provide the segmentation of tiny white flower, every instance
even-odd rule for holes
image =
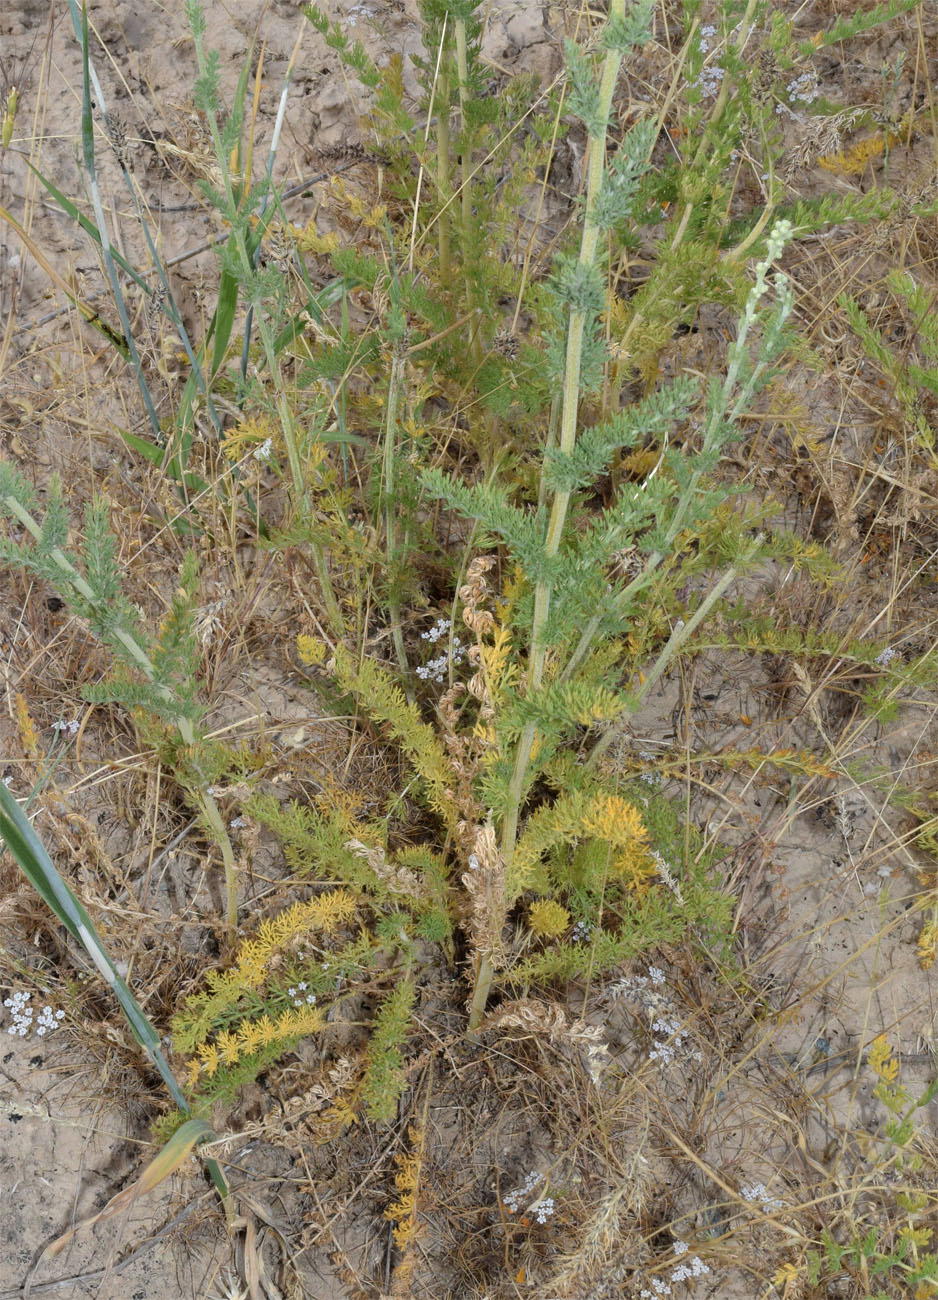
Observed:
[[[544,1224],[554,1212],[554,1198],[548,1197],[529,1207],[539,1223]]]

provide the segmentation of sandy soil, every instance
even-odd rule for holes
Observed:
[[[935,700],[908,700],[895,723],[873,724],[772,656],[742,659],[715,650],[696,659],[692,678],[665,682],[622,740],[623,752],[681,749],[715,756],[690,801],[693,820],[733,850],[726,866],[739,897],[738,934],[772,1010],[764,1037],[736,1055],[724,1044],[697,1096],[679,1060],[661,1085],[696,1141],[698,1164],[750,1182],[784,1185],[786,1169],[817,1163],[842,1125],[857,1133],[879,1122],[868,1075],[857,1077],[861,1047],[883,1032],[903,1059],[903,1081],[913,1094],[935,1075],[936,989],[914,956],[920,917],[909,909],[920,859],[908,845],[909,819],[889,804],[889,780],[926,763],[935,743]],[[147,1155],[154,1096],[131,1067],[115,1079],[106,1043],[123,1031],[100,999],[95,1030],[60,1029],[47,1038],[4,1036],[0,1063],[0,1182],[5,1210],[0,1235],[0,1300],[26,1293],[103,1300],[242,1295],[236,1275],[258,1260],[257,1294],[339,1300],[382,1295],[389,1236],[374,1170],[386,1187],[395,1139],[369,1132],[350,1137],[342,1160],[290,1141],[282,1110],[290,1079],[278,1078],[270,1096],[249,1089],[230,1121],[237,1138],[226,1156],[257,1223],[239,1228],[234,1258],[209,1188],[196,1168],[120,1219],[81,1234],[58,1260],[37,1262],[43,1246],[132,1181]],[[77,501],[96,483],[128,502],[144,485],[113,429],[140,424],[135,394],[104,349],[93,356],[46,272],[9,228],[0,228],[0,314],[6,327],[0,399],[3,449],[39,478],[58,468]],[[125,125],[135,178],[154,213],[187,320],[198,337],[211,310],[215,229],[195,195],[205,146],[190,102],[196,67],[180,0],[154,6],[105,0],[88,11],[99,46],[94,57],[112,110]],[[0,18],[3,77],[21,86],[20,146],[3,155],[0,197],[53,267],[91,305],[109,302],[89,244],[46,197],[26,165],[29,157],[67,194],[85,196],[79,151],[80,55],[64,6],[7,0]],[[493,1177],[513,1187],[529,1168],[563,1161],[552,1123],[506,1101],[532,1064],[522,1043],[509,1042],[502,1075],[460,1059],[460,1084],[438,1084],[434,1111],[440,1197],[458,1194],[475,1207],[463,1224],[470,1236],[497,1221]],[[265,643],[264,624],[278,616],[276,589],[260,556],[246,556],[237,600],[251,611],[244,640],[215,662],[216,726],[266,731],[291,757],[290,777],[313,782],[331,753],[316,703],[292,665]],[[789,444],[780,441],[772,490],[787,483],[789,523],[817,529],[842,558],[869,544],[869,484],[850,469],[877,433],[867,404],[846,405],[835,382],[805,371],[803,393],[817,427],[838,423],[837,454],[803,454],[804,491],[791,473]],[[178,826],[141,814],[159,795],[138,775],[118,799],[96,776],[129,739],[91,727],[68,770],[73,792],[67,807],[45,809],[46,829],[84,864],[78,878],[95,894],[95,853],[133,879],[150,852],[154,825],[163,845]],[[287,185],[321,173],[323,155],[358,138],[364,100],[308,26],[293,83],[279,178]],[[231,90],[254,35],[265,42],[266,85],[255,142],[261,153],[269,142],[279,87],[303,20],[293,4],[208,5],[207,43],[220,52],[223,83]],[[559,39],[573,21],[560,7],[496,0],[489,12],[484,52],[496,68],[553,77],[560,65]],[[44,655],[30,670],[52,697],[83,652],[80,635],[48,600],[5,574],[0,632],[8,648],[18,644],[21,618]],[[818,748],[828,743],[886,773],[879,785],[857,780],[845,761],[834,780],[797,788],[782,771],[720,761],[727,750]],[[153,879],[136,937],[220,887],[185,841]],[[371,51],[420,51],[414,4],[342,3],[332,7]],[[631,1069],[638,1060],[634,999],[618,1003],[593,991],[584,1007],[571,992],[570,1011],[601,1031],[613,1060]],[[656,1190],[669,1189],[671,1218],[703,1233],[715,1189],[656,1156],[644,1176]],[[503,1253],[519,1279],[515,1294],[539,1294],[551,1275],[536,1227],[524,1241],[510,1224]],[[121,248],[138,266],[146,263],[145,246],[125,202],[115,160],[101,150],[101,170]],[[32,935],[24,892],[12,882],[0,910],[12,962],[27,966]],[[799,582],[772,568],[746,594],[768,613],[812,599]],[[691,1018],[713,996],[675,957],[668,973],[672,1009]],[[798,1147],[792,1114],[766,1111],[767,1090],[784,1097],[794,1077],[816,1104],[807,1117],[808,1147]],[[825,245],[794,255],[793,275],[819,289],[818,319],[833,296]],[[845,602],[831,599],[830,626],[859,607],[880,608],[887,574],[875,563]],[[12,706],[23,666],[12,651],[5,673],[9,709],[0,722],[0,759],[20,760]],[[830,63],[831,81],[878,81],[880,64],[897,51],[872,41],[859,68]],[[922,475],[905,519],[934,536],[935,482]],[[745,1297],[749,1279],[725,1273],[699,1282],[695,1296]],[[439,1261],[437,1295],[464,1295],[446,1264],[447,1242],[430,1242],[425,1258]],[[611,1295],[639,1247],[626,1240],[609,1268]],[[934,618],[934,594],[917,591],[922,626]],[[931,1103],[920,1123],[938,1137],[938,1103]],[[641,1126],[641,1116],[620,1116],[623,1142]],[[574,1245],[559,1232],[553,1252],[555,1266]],[[172,348],[154,335],[152,349],[171,368]],[[210,574],[216,591],[228,598],[231,574]],[[830,180],[808,167],[803,192]],[[150,560],[128,556],[128,570],[140,577]],[[706,348],[706,326],[686,346]],[[702,1023],[694,1049],[710,1052]],[[133,912],[139,898],[107,904]]]

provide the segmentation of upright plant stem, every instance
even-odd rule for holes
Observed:
[[[203,816],[222,855],[226,883],[227,920],[232,932],[237,928],[238,918],[237,877],[235,857],[227,831],[213,795],[206,789],[198,789],[192,792],[193,799]],[[143,648],[131,634],[119,627],[114,627],[111,633],[149,681],[155,685],[160,696],[171,707],[177,702],[170,687],[157,681],[157,670]],[[59,548],[54,548],[49,555],[69,584],[90,604],[97,604],[99,599],[95,591]],[[38,543],[42,538],[42,529],[14,496],[9,495],[3,498],[3,505],[18,519]],[[191,748],[197,743],[191,720],[182,713],[173,709],[173,720],[185,745]]]
[[[433,99],[436,115],[437,190],[441,206],[438,222],[439,271],[441,282],[446,284],[451,274],[450,223],[448,204],[450,196],[450,98],[451,92],[447,59],[446,14],[441,31]]]
[[[590,134],[584,219],[579,264],[588,269],[595,265],[600,230],[594,218],[596,202],[602,187],[606,163],[606,140],[613,96],[622,58],[622,50],[614,47],[607,50],[602,68],[596,126]],[[584,335],[588,321],[587,311],[573,307],[569,314],[560,419],[560,453],[571,456],[576,441]],[[531,756],[538,731],[535,722],[524,726],[517,744],[506,809],[500,827],[500,849],[506,875],[510,876]],[[526,684],[529,697],[540,687],[543,679],[547,652],[546,631],[553,589],[549,581],[540,581],[535,588],[530,653]],[[544,556],[547,561],[557,555],[563,534],[571,494],[569,490],[554,491],[544,545]],[[479,958],[470,1010],[469,1029],[477,1028],[483,1016],[495,970],[489,955],[484,952]],[[610,22],[625,21],[625,0],[612,0],[609,13]]]
[[[276,393],[277,407],[286,449],[296,506],[307,517],[312,512],[296,430],[296,420],[285,389],[278,361],[275,335],[263,313],[257,313],[257,327],[267,367]],[[212,107],[205,109],[216,157],[221,171],[226,213],[233,230],[233,245],[238,257],[240,278],[243,286],[253,286],[256,277],[252,247],[248,248],[248,240],[241,215],[243,193],[248,193],[250,178],[244,177],[244,190],[234,187],[228,153],[224,145],[217,113]],[[339,638],[345,629],[323,547],[317,542],[311,540],[310,545],[322,597],[334,635]],[[200,75],[207,80],[212,79],[203,43],[204,23],[200,20],[192,29]],[[281,100],[272,149],[277,146],[289,76]],[[297,42],[291,61],[291,69],[299,47]],[[267,205],[260,212],[262,226]]]
[[[404,380],[405,354],[402,345],[396,345],[392,361],[388,395],[383,462],[383,488],[386,550],[390,586],[388,607],[390,612],[392,637],[399,665],[404,676],[405,688],[410,698],[410,672],[402,633],[400,601],[396,586],[396,576],[398,568],[396,519],[395,512],[398,507],[395,490],[395,458],[398,428],[398,413]]]
[[[472,221],[472,152],[468,121],[469,82],[467,33],[465,18],[457,18],[454,25],[455,29],[456,59],[461,120],[461,170],[460,189],[461,237],[460,251],[466,283],[466,311],[472,311],[475,306],[475,299],[469,274],[467,247],[468,235]],[[470,345],[473,362],[478,368],[483,362],[483,349],[481,335],[475,322],[470,334]]]

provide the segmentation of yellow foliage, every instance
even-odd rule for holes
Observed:
[[[417,1206],[425,1132],[423,1125],[411,1125],[408,1130],[408,1141],[411,1149],[401,1153],[395,1157],[397,1168],[394,1179],[399,1196],[385,1211],[385,1218],[394,1223],[393,1236],[395,1244],[402,1256],[395,1268],[392,1283],[392,1295],[410,1295],[409,1283],[416,1263],[416,1254],[412,1249],[420,1231]]]
[[[260,990],[267,982],[270,960],[277,949],[313,931],[331,934],[354,917],[358,899],[346,889],[337,889],[302,903],[296,903],[278,915],[261,923],[256,936],[241,943],[235,964],[225,972],[212,971],[207,976],[208,993],[196,995],[190,999],[186,1009],[174,1020],[174,1034],[188,1040],[187,1051],[208,1037],[214,1021],[234,1007],[245,992]],[[252,1045],[248,1047],[239,1039],[241,1054],[252,1051],[281,1036],[274,1026],[270,1037],[263,1021],[254,1021],[246,1031],[252,1035]],[[218,1066],[216,1060],[209,1074]]]
[[[621,468],[635,478],[643,479],[647,477],[659,462],[661,458],[661,451],[656,448],[634,450],[621,457]]]
[[[659,874],[657,865],[642,843],[635,841],[629,848],[615,856],[610,863],[610,875],[618,878],[637,893],[644,893]]]
[[[222,1060],[225,1065],[234,1065],[240,1057],[240,1049],[237,1036],[228,1029],[217,1036],[216,1044]]]
[[[891,1049],[885,1035],[879,1035],[871,1045],[869,1055],[869,1066],[878,1077],[885,1082],[893,1083],[898,1075],[898,1061],[893,1057]]]
[[[297,1038],[320,1031],[326,1024],[325,1015],[321,1009],[311,1004],[292,1008],[276,1018],[266,1015],[252,1021],[245,1021],[235,1029],[221,1032],[213,1043],[202,1043],[197,1050],[197,1057],[189,1061],[187,1079],[191,1088],[203,1073],[210,1078],[215,1075],[220,1066],[233,1066],[245,1057],[252,1055],[263,1047],[279,1042],[288,1043]]]
[[[247,454],[252,453],[269,442],[274,445],[279,435],[279,428],[270,417],[264,414],[251,417],[246,417],[225,433],[221,446],[225,457],[232,463],[238,462]]]
[[[315,219],[311,220],[302,230],[291,226],[291,232],[298,250],[316,255],[328,255],[337,251],[341,246],[338,234],[332,231],[323,235],[319,234],[315,227]]]
[[[16,712],[17,724],[22,744],[29,758],[34,759],[39,758],[40,748],[39,737],[35,722],[30,713],[26,700],[21,694],[16,693]]]
[[[325,644],[321,639],[304,634],[299,634],[296,639],[297,651],[302,663],[306,665],[320,665],[324,662],[327,648]]]
[[[322,1121],[321,1126],[324,1138],[336,1136],[345,1129],[353,1127],[359,1121],[356,1107],[357,1099],[357,1092],[350,1096],[340,1095],[328,1109],[322,1113]]]
[[[841,177],[858,176],[862,175],[873,160],[881,156],[885,152],[886,142],[881,134],[861,139],[846,152],[823,156],[818,159],[819,165],[824,169]],[[899,142],[900,137],[890,131],[888,138],[889,147]]]
[[[617,794],[596,795],[582,817],[581,826],[585,833],[612,845],[625,847],[645,838],[646,832],[640,813],[632,803]]]
[[[586,838],[597,839],[627,854],[641,853],[643,860],[647,855],[646,844],[647,832],[638,809],[622,796],[604,791],[592,792],[574,791],[559,797],[553,805],[540,809],[530,817],[518,841],[510,870],[509,893],[516,898],[527,886],[533,872],[545,853],[553,846]]]
[[[190,1061],[189,1066],[190,1077],[194,1072],[196,1079],[200,1072],[204,1072],[209,1077],[213,1077],[217,1070],[221,1061],[219,1050],[214,1044],[201,1044],[198,1050],[198,1063]]]
[[[334,176],[331,181],[331,187],[335,196],[348,210],[354,217],[361,221],[366,228],[374,228],[382,224],[386,217],[386,207],[382,204],[370,206],[362,199],[349,192],[341,176]]]
[[[922,970],[927,971],[934,965],[938,951],[938,922],[931,920],[925,924],[919,936],[917,944],[917,956]]]
[[[552,900],[540,900],[534,902],[530,905],[528,915],[530,928],[537,936],[545,938],[555,938],[564,932],[570,923],[570,915],[566,908]]]
[[[772,1278],[772,1286],[781,1291],[784,1287],[790,1287],[798,1280],[801,1275],[802,1270],[793,1262],[787,1262],[780,1266]],[[786,1290],[785,1294],[789,1294]]]

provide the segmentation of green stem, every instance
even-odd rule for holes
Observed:
[[[623,52],[613,47],[606,52],[599,87],[598,129],[590,134],[584,218],[579,259],[581,266],[591,267],[595,264],[600,233],[594,215],[605,172],[606,140],[613,96]],[[580,379],[587,312],[574,308],[569,315],[560,418],[560,453],[571,455],[576,442]],[[500,851],[509,882],[531,757],[537,734],[536,723],[526,724],[517,743],[506,809],[501,821]],[[526,686],[529,696],[542,684],[547,653],[546,629],[551,605],[552,585],[544,580],[536,585]],[[495,973],[490,954],[482,953],[479,958],[470,1008],[469,1027],[473,1031],[481,1022]],[[557,554],[562,538],[571,495],[568,490],[554,492],[544,544],[544,557],[549,560]],[[609,12],[611,22],[624,20],[626,0],[612,0]],[[512,902],[510,882],[504,894],[508,904]]]
[[[729,569],[709,593],[690,619],[676,626],[630,703],[628,711],[631,715],[638,711],[657,682],[729,586],[746,566],[763,541],[761,533],[754,541],[738,564]],[[614,723],[607,730],[591,751],[588,764],[593,766],[609,746],[616,730]]]
[[[307,491],[294,415],[284,389],[275,346],[275,336],[262,312],[258,312],[256,318],[267,367],[276,392],[278,413],[285,444],[296,505],[307,518],[312,514],[312,505]],[[236,192],[216,113],[207,111],[207,118],[217,161],[221,172],[227,215],[233,227],[233,244],[238,257],[243,284],[250,284],[255,274],[252,256],[248,249],[245,230],[238,220],[242,194],[240,184]],[[324,550],[319,543],[311,542],[312,555],[322,598],[328,614],[333,634],[338,638],[344,633],[344,623],[332,582]],[[207,77],[208,69],[201,32],[193,31],[194,43],[200,76]]]
[[[450,196],[450,90],[448,74],[442,66],[439,71],[436,97],[437,115],[437,186],[441,207],[438,222],[439,274],[441,283],[446,284],[451,276],[450,218],[448,210],[448,203]]]
[[[236,861],[228,833],[213,795],[208,790],[197,790],[195,794],[195,802],[202,813],[222,854],[225,875],[227,923],[233,936],[238,926],[238,885]]]
[[[610,48],[605,57],[600,86],[599,131],[590,137],[584,222],[579,261],[582,266],[592,266],[596,258],[599,229],[592,216],[604,176],[607,127],[614,90],[622,57],[621,51]],[[560,452],[568,457],[573,452],[576,438],[583,342],[587,318],[584,310],[571,310],[568,325],[560,423]],[[501,851],[508,870],[514,853],[520,809],[531,754],[536,734],[536,727],[528,725],[519,739],[509,791],[509,804],[502,822]],[[549,581],[536,584],[527,683],[528,694],[533,693],[542,682],[547,650],[545,633],[553,590]],[[559,550],[571,494],[568,489],[554,493],[544,546],[545,559],[552,559]],[[610,19],[624,18],[625,0],[614,0],[610,10]]]
[[[469,1031],[477,1030],[484,1016],[488,998],[495,973],[494,967],[489,954],[482,953],[479,957],[469,1011]]]
[[[395,491],[395,458],[398,429],[398,413],[404,383],[405,353],[402,346],[396,345],[392,360],[387,402],[387,412],[382,470],[383,474],[382,494],[384,502],[385,535],[389,588],[388,606],[391,622],[391,633],[399,665],[403,674],[407,696],[411,698],[410,671],[404,643],[401,622],[400,598],[397,586],[400,565],[397,553],[396,510],[399,505]]]
[[[461,213],[461,244],[460,248],[466,284],[466,308],[471,312],[475,306],[475,297],[469,272],[467,249],[468,234],[472,224],[472,191],[471,187],[472,167],[471,161],[472,145],[468,124],[469,79],[467,30],[465,18],[456,18],[455,25],[456,59],[461,122],[461,172],[460,191]],[[476,367],[481,366],[483,359],[482,339],[478,328],[474,327],[470,335],[470,344],[473,363]]]

